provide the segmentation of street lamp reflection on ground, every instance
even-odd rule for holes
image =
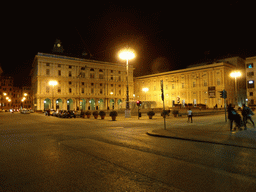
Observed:
[[[233,78],[235,78],[235,105],[238,105],[238,101],[237,86],[237,77],[239,77],[243,74],[240,73],[242,72],[236,71],[233,72],[229,75]]]
[[[49,81],[49,86],[50,84],[53,88],[52,89],[52,109],[54,109],[54,86],[55,86],[59,83],[57,81],[53,80],[51,81]]]
[[[126,60],[126,64],[127,78],[127,94],[126,103],[125,118],[130,118],[131,116],[131,112],[129,106],[129,88],[128,73],[129,75],[128,66],[128,62],[129,60],[134,58],[135,56],[134,52],[132,50],[128,49],[123,49],[125,50],[120,51],[119,56],[121,59]]]

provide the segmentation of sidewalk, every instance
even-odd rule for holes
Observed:
[[[250,148],[256,149],[256,128],[252,128],[252,125],[249,125],[247,130],[238,131],[240,130],[229,132],[229,122],[225,123],[226,122],[218,122],[214,124],[214,123],[206,125],[195,123],[185,123],[182,125],[177,125],[169,126],[166,130],[162,129],[157,129],[147,132],[148,135],[168,138],[186,140],[198,142],[202,142],[216,144],[241,147]]]

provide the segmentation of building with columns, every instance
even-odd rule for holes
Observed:
[[[164,96],[165,102],[165,106],[170,107],[174,107],[176,103],[184,107],[187,104],[191,104],[195,106],[199,104],[205,104],[207,107],[212,108],[217,105],[219,107],[224,107],[224,99],[220,97],[219,91],[226,90],[227,92],[227,96],[226,103],[233,103],[240,106],[246,101],[246,99],[245,66],[245,60],[239,57],[230,57],[232,58],[227,58],[211,63],[194,65],[184,69],[171,71],[149,75],[136,77],[134,82],[135,90],[135,96],[136,100],[141,100],[144,104],[143,108],[158,107],[163,107],[161,87],[160,81],[163,81]],[[233,78],[229,75],[234,71],[240,71],[242,75],[241,77]]]
[[[31,90],[33,97],[33,109],[37,111],[40,110],[44,111],[51,108],[65,110],[95,110],[118,109],[125,108],[127,81],[126,67],[125,63],[120,64],[116,63],[105,62],[79,58],[53,54],[38,53],[35,57],[32,65],[31,76]],[[133,98],[134,91],[133,84],[133,66],[129,64],[129,97]],[[49,85],[49,81],[57,81],[57,85]]]

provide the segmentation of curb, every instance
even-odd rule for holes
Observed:
[[[206,143],[213,144],[221,145],[230,146],[244,148],[252,149],[256,149],[256,147],[245,146],[239,145],[234,144],[224,143],[213,141],[200,140],[196,139],[186,138],[174,136],[161,135],[156,133],[148,132],[145,133],[148,135],[158,137],[169,138],[173,139],[182,140],[196,142]]]

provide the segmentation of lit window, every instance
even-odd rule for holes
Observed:
[[[247,64],[247,68],[253,68],[253,63],[249,63],[251,64]]]
[[[254,81],[253,80],[249,80],[247,83],[247,87],[250,88],[254,88]]]

